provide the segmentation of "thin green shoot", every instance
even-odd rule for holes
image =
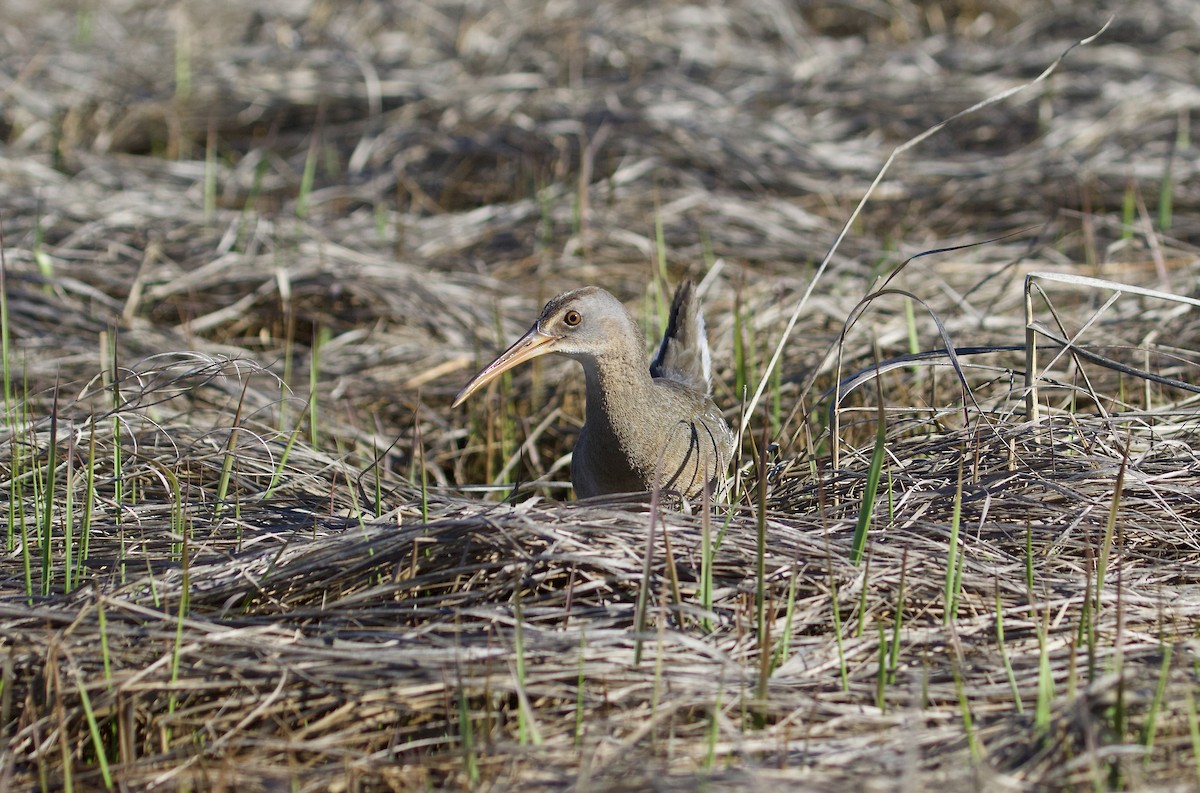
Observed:
[[[577,747],[582,745],[584,730],[585,697],[586,685],[586,631],[580,630],[578,670],[576,684],[576,691],[574,737],[574,745]]]
[[[73,569],[73,560],[75,540],[74,535],[74,462],[75,456],[72,449],[65,456],[65,482],[63,490],[63,508],[62,515],[63,537],[63,568],[64,592],[68,593],[74,590]]]
[[[303,418],[299,417],[294,425],[290,433],[286,444],[272,473],[272,477],[263,495],[264,499],[269,498],[280,483],[286,469],[287,462],[302,428]]]
[[[958,585],[960,581],[959,538],[964,472],[964,461],[960,455],[958,466],[956,492],[952,510],[950,533],[948,544],[944,591],[944,607],[943,622],[948,625],[953,621],[957,613]]]
[[[1023,702],[1013,667],[1006,648],[1004,629],[1004,614],[999,585],[997,581],[995,592],[996,632],[998,649],[1014,701],[1016,712],[1019,714],[1024,712]]]
[[[369,528],[363,510],[353,483],[349,476],[335,476],[332,483],[336,487],[340,482],[346,489],[347,502],[351,513],[350,517],[356,522],[365,542],[371,538]],[[350,458],[350,453],[344,446],[345,438],[337,438],[335,442],[337,459],[344,460]],[[368,542],[365,553],[368,558],[373,557],[376,552],[375,547]],[[381,572],[378,576],[379,585],[383,585],[388,580],[388,576]]]
[[[1200,787],[1200,722],[1192,686],[1184,686],[1185,701],[1188,725],[1197,783]]]
[[[832,556],[830,556],[828,571],[830,590],[830,597],[834,632],[839,662],[839,670],[843,691],[849,692],[848,667],[843,644],[839,597],[838,593],[839,589],[832,567]]]
[[[175,45],[175,99],[181,105],[186,104],[190,97],[192,88],[192,45],[189,26],[186,21],[186,15],[180,14],[177,18]]]
[[[750,381],[749,364],[746,349],[745,335],[749,330],[741,306],[741,294],[740,289],[735,295],[735,303],[733,315],[733,365],[735,377],[735,394],[744,394]]]
[[[658,713],[664,686],[664,677],[667,622],[666,607],[668,595],[668,588],[665,584],[660,591],[659,602],[659,614],[657,635],[655,645],[655,664],[649,709],[651,714]]]
[[[723,691],[723,677],[718,684],[718,689],[714,701],[709,709],[706,752],[702,767],[706,770],[711,770],[715,764],[716,752],[720,729],[719,721],[721,710],[721,703]]]
[[[1026,519],[1025,546],[1025,581],[1028,593],[1032,593],[1034,586],[1034,569],[1033,550],[1031,521]]]
[[[58,389],[56,384],[51,406],[50,434],[44,480],[40,475],[35,481],[42,481],[42,490],[43,502],[41,519],[42,541],[42,576],[41,589],[43,595],[50,595],[52,585],[52,535],[56,493]]]
[[[1044,610],[1042,619],[1037,628],[1037,636],[1039,644],[1038,674],[1037,687],[1037,699],[1035,711],[1035,730],[1038,735],[1046,735],[1050,726],[1051,703],[1054,697],[1055,686],[1049,656],[1049,633],[1050,609],[1048,605]]]
[[[767,724],[769,697],[769,683],[773,671],[771,664],[773,655],[770,648],[772,640],[771,633],[772,621],[765,621],[763,631],[758,637],[758,645],[759,649],[757,682],[754,703],[754,725],[756,729],[764,729]]]
[[[765,426],[760,446],[756,451],[758,466],[756,525],[755,573],[756,613],[756,632],[762,668],[759,675],[757,701],[765,711],[768,678],[766,673],[767,659],[769,655],[769,642],[766,603],[766,579],[765,568],[766,556],[767,466],[765,452],[769,439]]]
[[[270,166],[269,158],[264,154],[260,152],[260,157],[255,166],[254,176],[243,206],[243,224],[258,212],[258,202],[262,194],[262,187],[265,176]]]
[[[783,634],[779,639],[772,668],[777,670],[789,657],[795,611],[795,603],[799,574],[799,563],[795,562],[792,566],[792,570],[789,584]]]
[[[302,220],[309,215],[309,203],[315,180],[316,167],[319,157],[319,145],[316,132],[313,133],[307,153],[301,177],[301,181],[295,207],[296,216]]]
[[[233,465],[236,459],[236,452],[245,399],[249,383],[248,378],[243,385],[224,451],[221,473],[219,478],[213,515],[218,517],[223,514],[229,493],[229,486],[232,476]]]
[[[58,730],[61,735],[71,734],[71,730],[67,723],[66,708],[63,693],[62,669],[61,664],[57,662],[57,657],[52,655],[53,663],[46,663],[46,676],[52,683],[55,694],[55,707],[58,723]],[[74,767],[72,762],[73,748],[70,741],[59,741],[62,766],[58,774],[64,793],[74,793]]]
[[[172,686],[178,682],[183,646],[184,625],[189,613],[190,605],[190,561],[189,546],[186,532],[182,538],[181,563],[181,576],[180,597],[177,612],[175,637],[170,664],[170,682]],[[174,713],[178,704],[176,691],[172,690],[168,697],[167,713]],[[181,503],[178,487],[178,480],[173,478],[172,496],[175,503]],[[165,729],[169,737],[172,731],[168,725]],[[154,575],[149,577],[153,581]]]
[[[373,211],[373,218],[375,231],[377,240],[381,242],[386,242],[388,238],[389,220],[388,208],[386,202],[379,201],[374,204]]]
[[[97,622],[100,641],[102,665],[105,679],[110,685],[113,681],[107,630],[106,614],[103,599],[97,599]]]
[[[32,576],[32,556],[30,544],[29,528],[27,520],[23,480],[14,477],[10,487],[9,516],[10,525],[15,522],[18,528],[22,553],[22,559],[25,589],[28,605],[32,607],[34,600],[34,588]],[[14,460],[16,447],[14,443]]]
[[[179,538],[178,542],[172,544],[172,554],[178,553],[180,561],[184,561],[186,550],[186,544],[190,538],[188,521],[186,515],[185,502],[181,495],[179,477],[174,473],[165,467],[162,467],[162,474],[168,481],[172,497],[170,508],[170,531],[173,536]]]
[[[896,611],[893,624],[893,634],[890,646],[890,655],[888,663],[889,675],[889,682],[894,683],[896,671],[898,667],[898,656],[904,616],[908,549],[906,546],[902,553],[901,567],[896,602]]]
[[[1166,159],[1161,180],[1159,186],[1158,220],[1159,230],[1165,234],[1171,233],[1173,219],[1173,168],[1175,159],[1176,147],[1172,146],[1170,154]]]
[[[634,664],[640,665],[642,656],[644,641],[643,635],[646,628],[649,592],[651,591],[651,576],[654,551],[654,536],[660,508],[660,491],[656,488],[651,492],[650,515],[641,579],[635,606],[635,621],[634,625],[635,641]]]
[[[531,743],[535,746],[543,745],[543,739],[532,709],[524,683],[517,685],[516,692],[518,703],[518,713],[519,719],[523,725],[522,730],[522,744]]]
[[[782,378],[783,367],[774,367],[771,373],[770,425],[772,437],[778,436],[782,428],[783,419]]]
[[[11,347],[9,306],[7,296],[8,292],[6,278],[7,265],[4,253],[6,245],[2,229],[0,229],[0,367],[2,371],[6,422],[8,426],[12,427],[14,411],[10,351]]]
[[[888,677],[888,669],[889,645],[885,623],[881,621],[877,623],[878,641],[877,672],[876,677],[875,704],[882,714],[886,711],[886,702],[885,695]]]
[[[375,447],[376,454],[374,463],[371,467],[373,491],[373,514],[377,517],[383,514],[383,496],[384,492],[382,470],[383,465],[387,450],[381,453],[377,447]],[[428,522],[427,518],[424,522]]]
[[[715,628],[711,616],[713,612],[713,569],[714,553],[712,531],[711,498],[706,484],[702,503],[701,522],[701,565],[699,586],[701,607],[704,614],[701,621],[701,629],[706,633],[711,633]]]
[[[1162,707],[1170,677],[1170,671],[1173,647],[1170,643],[1162,642],[1163,657],[1160,669],[1160,674],[1151,705],[1146,715],[1146,720],[1142,730],[1141,741],[1147,750],[1144,759],[1145,764],[1149,765],[1151,758],[1151,751],[1154,747],[1157,725],[1157,719]]]
[[[865,563],[863,578],[863,585],[860,589],[858,608],[857,626],[855,633],[856,638],[864,636],[868,606],[867,595],[869,589],[871,557],[868,553]]]
[[[343,165],[341,161],[339,150],[337,146],[326,143],[320,149],[323,159],[322,165],[324,175],[330,179],[337,181],[343,181]]]
[[[526,657],[523,630],[523,618],[520,595],[520,582],[514,587],[513,602],[514,631],[515,679],[518,698],[518,743],[523,746],[528,744],[541,745],[542,739],[525,692],[526,682]]]
[[[862,560],[868,531],[871,522],[886,449],[887,424],[881,388],[877,379],[877,421],[875,443],[861,502],[851,548],[850,563],[856,565]]]
[[[292,288],[291,279],[286,269],[281,267],[276,270],[276,285],[280,298],[280,309],[284,319],[284,327],[282,373],[279,381],[280,397],[277,401],[278,409],[277,427],[280,432],[287,426],[289,410],[289,395],[292,391],[294,380],[297,317],[292,298]]]
[[[1122,598],[1122,569],[1118,567],[1117,571],[1115,635],[1113,641],[1114,651],[1112,657],[1113,670],[1116,678],[1115,702],[1110,710],[1113,734],[1120,740],[1125,740],[1128,733],[1129,721],[1129,711],[1127,705],[1127,694],[1128,682],[1126,678],[1124,665],[1125,655],[1125,615]],[[1123,766],[1114,759],[1109,765],[1109,789],[1114,790],[1124,789],[1123,774]]]
[[[1112,548],[1117,522],[1128,458],[1129,439],[1128,438],[1116,479],[1105,528],[1104,536],[1100,548],[1100,554],[1097,567],[1096,584],[1096,600],[1098,607],[1101,600],[1108,563]]]
[[[158,583],[151,560],[147,554],[144,560],[145,564],[146,580],[154,608],[158,609],[161,608],[165,610],[165,605],[161,600],[161,596],[158,587]]]
[[[419,465],[421,508],[422,523],[428,524],[429,520],[428,464],[427,464],[420,422],[417,416],[414,412],[414,463]],[[417,401],[419,405],[421,399],[418,393]]]
[[[1088,664],[1088,682],[1094,681],[1097,673],[1097,641],[1096,626],[1099,607],[1099,592],[1093,586],[1093,570],[1091,549],[1089,545],[1086,555],[1088,563],[1085,572],[1085,595],[1083,599],[1080,617],[1079,634],[1079,640],[1086,641]],[[1075,694],[1072,688],[1072,696]]]
[[[521,445],[520,432],[520,424],[517,413],[513,408],[513,402],[506,398],[502,404],[500,431],[500,455],[499,460],[501,468],[499,479],[504,484],[509,484],[515,481],[514,474],[515,468],[508,466],[507,462],[516,456]],[[506,393],[511,394],[515,393],[513,382],[513,373],[509,371],[502,376],[503,386]],[[540,367],[535,367],[535,371],[540,371]]]
[[[40,274],[43,280],[43,291],[49,294],[53,291],[54,271],[54,264],[53,259],[45,249],[42,222],[40,212],[35,223],[32,252]]]
[[[916,320],[913,299],[905,297],[903,303],[904,307],[908,352],[914,355],[920,352],[921,345]],[[914,378],[921,376],[922,369],[919,365],[915,364],[909,368]]]
[[[955,689],[960,708],[961,715],[970,753],[975,762],[981,762],[983,758],[982,750],[974,728],[970,704],[965,692],[965,688],[957,659],[951,665]]]
[[[210,120],[206,138],[203,189],[203,217],[206,224],[211,223],[216,212],[217,174],[217,138],[215,121]]]
[[[1122,241],[1128,241],[1133,239],[1134,233],[1134,225],[1136,221],[1137,209],[1136,210],[1135,183],[1133,177],[1130,178],[1125,189],[1122,206],[1122,232],[1121,237]]]
[[[103,387],[112,391],[113,424],[113,446],[112,450],[113,464],[113,489],[114,519],[122,533],[119,539],[123,540],[122,506],[124,501],[124,474],[121,445],[122,429],[120,387],[117,380],[118,365],[116,340],[106,330],[99,333]],[[121,582],[125,582],[125,561],[122,553],[121,566]],[[123,548],[124,544],[122,540],[119,547]]]
[[[958,557],[958,563],[954,575],[953,587],[954,597],[951,616],[952,620],[956,620],[961,602],[962,578],[965,567],[966,556],[965,547],[960,550]]]
[[[671,544],[670,536],[665,521],[662,525],[662,534],[664,545],[664,554],[666,582],[671,598],[671,602],[677,607],[681,606],[683,601],[677,566],[675,562],[675,556]],[[687,617],[680,611],[677,616],[680,627],[686,629],[687,625]],[[665,612],[666,607],[665,602],[660,607]]]
[[[885,457],[885,468],[887,479],[887,527],[890,528],[894,526],[896,521],[895,501],[896,491],[893,470],[889,461]]]
[[[76,669],[74,675],[77,689],[87,722],[95,753],[96,759],[100,769],[105,788],[109,790],[113,789],[114,785],[107,758],[105,743],[101,734],[82,674]]]
[[[704,264],[704,270],[707,274],[717,263],[717,257],[713,248],[711,237],[705,228],[700,228],[698,233],[701,250],[702,260]]]
[[[309,379],[309,418],[310,442],[314,450],[319,449],[318,418],[318,386],[320,374],[321,355],[325,346],[331,337],[331,331],[327,328],[321,328],[315,335],[310,358]]]
[[[472,786],[477,785],[480,779],[479,767],[474,745],[472,723],[466,695],[460,678],[457,690],[457,700],[459,715],[459,734],[464,766],[468,779]]]
[[[664,285],[668,283],[667,254],[667,247],[665,241],[665,233],[662,215],[656,205],[655,220],[655,246],[658,283]],[[665,294],[659,289],[661,314],[664,319],[666,311]]]
[[[82,3],[76,12],[75,21],[75,44],[81,49],[90,47],[93,41],[95,17],[93,3]]]

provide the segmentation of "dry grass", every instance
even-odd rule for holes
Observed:
[[[527,367],[496,397],[452,413],[447,403],[475,366],[523,329],[543,300],[564,287],[598,282],[640,305],[652,332],[664,279],[703,278],[721,402],[734,417],[837,230],[893,148],[941,118],[1031,77],[1105,19],[1088,4],[1011,2],[833,4],[799,14],[787,3],[637,4],[424,2],[192,7],[130,0],[101,4],[13,2],[0,21],[0,210],[12,382],[0,458],[9,496],[0,584],[0,788],[207,789],[769,790],[778,789],[1191,790],[1200,782],[1200,470],[1194,395],[1049,350],[1041,353],[1043,421],[1024,422],[1022,351],[965,355],[968,398],[948,368],[900,366],[844,399],[833,438],[825,392],[837,379],[828,353],[859,300],[907,255],[1024,230],[1021,235],[912,262],[892,282],[927,302],[956,346],[1022,345],[1025,272],[1076,272],[1191,295],[1200,266],[1200,161],[1188,125],[1200,106],[1192,80],[1200,22],[1188,3],[1144,2],[1037,88],[961,121],[899,159],[818,286],[743,443],[743,496],[707,517],[639,499],[557,503],[582,396],[563,363]],[[1200,323],[1185,305],[1051,286],[1035,303],[1040,322],[1125,365],[1196,384]],[[911,330],[899,295],[876,299],[842,345],[842,375],[942,339],[919,305]],[[864,565],[849,562],[882,399],[887,452]],[[462,486],[538,479],[538,485],[498,504]],[[717,538],[706,604],[704,534]],[[763,433],[780,447],[756,463]]]

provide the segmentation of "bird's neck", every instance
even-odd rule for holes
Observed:
[[[617,434],[622,434],[622,424],[628,421],[635,421],[633,414],[638,413],[638,408],[647,405],[647,400],[653,388],[653,383],[645,353],[633,343],[608,350],[602,359],[594,358],[581,359],[586,379],[586,424],[602,432],[604,427]]]

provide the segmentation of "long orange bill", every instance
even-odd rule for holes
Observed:
[[[535,324],[532,328],[465,385],[455,398],[452,407],[457,407],[471,395],[495,379],[504,372],[528,360],[553,351],[550,345],[559,340],[557,337],[546,334]]]

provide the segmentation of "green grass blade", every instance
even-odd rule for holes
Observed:
[[[851,563],[857,565],[862,560],[869,526],[871,522],[878,487],[883,467],[886,441],[886,424],[882,401],[880,401],[878,415],[875,443],[853,538],[850,556]]]
[[[995,592],[996,632],[998,650],[1012,694],[1016,712],[1019,714],[1024,712],[1024,707],[1015,673],[1005,645],[1003,609],[999,585],[997,584]]]
[[[967,697],[959,664],[956,659],[951,665],[956,695],[959,703],[961,717],[968,744],[969,750],[973,760],[978,763],[983,759],[982,749],[974,727],[969,701]]]
[[[1050,723],[1051,704],[1054,696],[1054,683],[1048,648],[1049,635],[1050,610],[1048,606],[1044,612],[1043,617],[1037,628],[1039,647],[1037,693],[1037,700],[1035,712],[1035,730],[1038,735],[1045,735],[1049,729]]]
[[[961,581],[961,562],[959,558],[959,541],[964,471],[964,461],[960,455],[958,466],[956,495],[954,499],[948,545],[944,589],[944,607],[943,622],[948,625],[953,621],[957,610],[958,588]]]
[[[478,761],[474,745],[472,722],[465,692],[460,679],[457,689],[457,698],[459,721],[459,734],[464,766],[468,779],[472,786],[477,785],[480,779]]]
[[[74,674],[76,684],[85,716],[96,757],[106,789],[112,790],[114,786],[112,775],[108,763],[105,743],[100,733],[99,726],[81,673],[77,669]]]
[[[889,673],[889,682],[895,682],[895,675],[898,665],[898,657],[900,641],[904,618],[905,606],[905,592],[908,562],[908,549],[906,548],[902,551],[901,568],[896,601],[896,611],[894,619],[889,661],[888,665]]]
[[[575,717],[573,742],[576,747],[580,746],[583,740],[585,719],[586,663],[586,632],[581,629],[580,634],[578,669],[576,683]]]
[[[1194,693],[1191,686],[1185,686],[1185,700],[1189,733],[1197,784],[1200,788],[1200,720],[1198,716]]]
[[[55,511],[57,454],[58,404],[58,389],[56,388],[52,402],[50,421],[50,434],[42,493],[43,499],[41,521],[41,541],[42,573],[41,590],[43,595],[49,595],[52,587],[53,518]]]
[[[1162,708],[1170,676],[1170,670],[1173,646],[1168,643],[1162,643],[1163,657],[1159,677],[1152,703],[1146,715],[1146,719],[1142,732],[1141,740],[1146,749],[1145,762],[1149,764],[1156,734],[1158,716]]]
[[[301,181],[295,207],[296,217],[303,219],[309,215],[309,203],[315,180],[315,172],[319,156],[319,146],[316,133],[313,134],[306,157],[301,177]]]
[[[1128,441],[1123,455],[1114,486],[1113,495],[1111,500],[1103,538],[1100,549],[1100,555],[1097,568],[1096,585],[1095,589],[1098,607],[1100,602],[1117,525],[1124,480],[1128,461]]]

